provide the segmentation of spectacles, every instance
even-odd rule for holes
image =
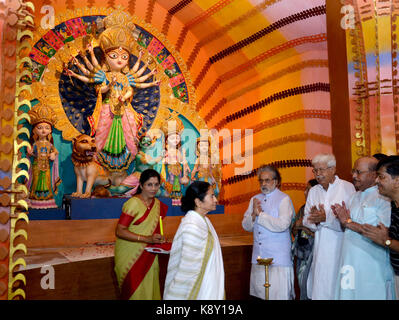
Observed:
[[[261,184],[265,182],[268,183],[272,182],[273,181],[277,179],[275,178],[271,178],[273,179],[259,179],[259,183]]]
[[[324,172],[329,169],[333,167],[328,167],[326,168],[314,168],[312,171],[313,173]]]
[[[361,171],[353,169],[351,172],[353,176],[353,174],[359,175],[364,173],[371,172],[369,171]]]

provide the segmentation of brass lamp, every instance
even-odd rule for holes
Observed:
[[[257,261],[259,265],[264,265],[265,267],[265,285],[264,283],[265,291],[265,299],[268,300],[269,300],[269,287],[271,286],[269,282],[269,266],[272,264],[273,258],[263,258],[259,257],[258,256]]]

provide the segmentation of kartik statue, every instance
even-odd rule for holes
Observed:
[[[181,147],[181,135],[184,129],[183,123],[179,118],[177,113],[171,115],[164,121],[161,129],[165,138],[165,152],[162,161],[161,178],[164,191],[163,195],[172,199],[172,205],[178,206],[181,204],[182,190],[182,185],[186,186],[189,182],[189,177],[190,169],[187,162],[184,148]]]
[[[217,169],[217,165],[214,163],[212,163],[211,151],[211,147],[209,138],[201,138],[201,137],[197,139],[196,148],[196,161],[193,169],[191,173],[191,180],[194,181],[196,180],[208,182],[210,184],[211,184],[214,190],[215,196],[218,196],[219,192],[218,184],[215,178],[215,172]]]

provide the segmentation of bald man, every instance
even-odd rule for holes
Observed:
[[[388,249],[379,245],[362,235],[364,223],[375,226],[382,223],[389,228],[391,211],[389,201],[379,194],[376,184],[376,168],[379,161],[373,157],[363,157],[356,160],[352,171],[353,183],[357,191],[347,203],[337,204],[331,208],[339,220],[343,229],[345,229],[339,266],[339,273],[337,277],[336,292],[335,299],[340,300],[389,300],[394,298],[393,271],[389,258]]]

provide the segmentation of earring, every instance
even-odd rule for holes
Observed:
[[[107,65],[109,64],[104,63],[102,67],[102,70],[105,72],[109,72],[110,70],[109,66]]]
[[[127,64],[122,70],[122,73],[127,74],[130,70]]]

